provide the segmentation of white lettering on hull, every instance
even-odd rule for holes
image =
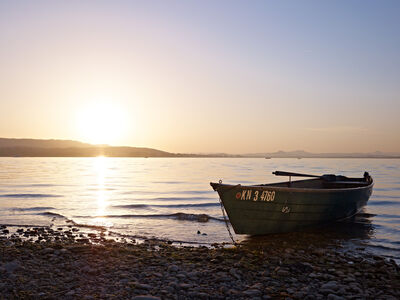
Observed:
[[[257,201],[270,202],[274,201],[275,197],[275,191],[268,191],[264,190],[262,191],[254,190],[253,194],[253,190],[249,189],[247,190],[242,190],[241,192],[237,192],[235,197],[239,200],[252,201]]]

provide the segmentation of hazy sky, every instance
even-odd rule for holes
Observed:
[[[175,152],[222,152],[237,153],[303,149],[312,152],[326,152],[375,151],[400,152],[400,1],[123,1],[0,1],[0,137],[23,137],[69,139],[118,145],[144,146]]]

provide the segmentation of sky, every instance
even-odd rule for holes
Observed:
[[[70,139],[93,143],[147,147],[182,153],[254,153],[299,150],[314,152],[400,152],[400,1],[117,1],[0,1],[0,137],[56,139]]]

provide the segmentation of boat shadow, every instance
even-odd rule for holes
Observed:
[[[254,236],[245,235],[240,242],[241,245],[247,248],[260,250],[274,248],[307,248],[311,246],[320,247],[342,247],[352,241],[365,242],[369,240],[373,235],[375,231],[371,219],[374,215],[366,213],[360,213],[350,218],[345,220],[327,224],[323,224],[317,227],[310,228],[297,232],[270,234],[266,235]]]

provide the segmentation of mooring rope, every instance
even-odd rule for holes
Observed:
[[[219,196],[219,200],[221,207],[221,209],[225,223],[227,230],[231,240],[232,240],[233,245],[238,246],[238,244],[234,239],[230,229],[228,219],[226,215],[222,200],[220,194]],[[237,185],[222,192],[223,193],[236,187],[241,185]],[[219,183],[222,184],[222,180],[220,180]]]

